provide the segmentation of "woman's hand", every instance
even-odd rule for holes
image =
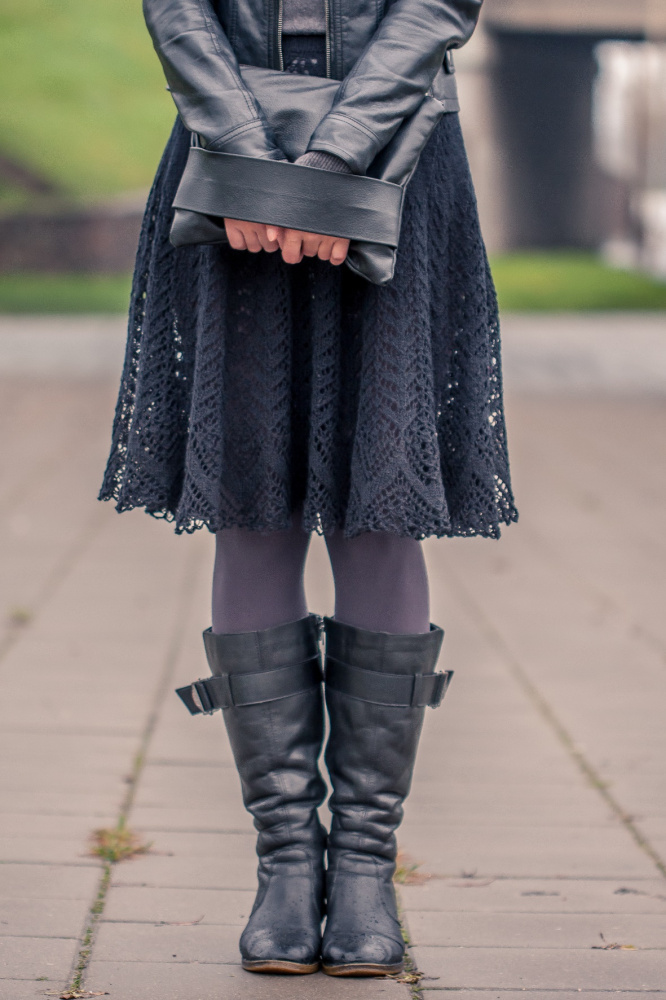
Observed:
[[[349,240],[336,237],[277,227],[269,225],[265,228],[268,240],[276,240],[282,252],[283,259],[288,263],[293,264],[299,263],[305,257],[317,257],[322,260],[328,261],[335,266],[342,264],[346,258],[349,246]]]
[[[337,266],[344,262],[349,248],[349,240],[329,236],[239,220],[225,219],[225,230],[231,247],[238,250],[247,250],[255,254],[262,249],[270,253],[280,249],[285,262],[292,264],[298,263],[305,257],[316,257]]]
[[[269,236],[267,232],[267,226],[263,224],[225,218],[225,228],[227,237],[232,248],[239,250],[247,250],[254,253],[264,250],[271,253],[281,248],[276,236]],[[271,227],[272,231],[275,232],[275,227]]]

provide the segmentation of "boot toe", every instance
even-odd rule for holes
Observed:
[[[262,928],[244,933],[241,938],[240,947],[243,959],[248,962],[280,961],[290,963],[308,965],[319,960],[319,941],[309,940],[309,936],[300,931],[292,934],[278,931],[272,928]]]
[[[356,965],[363,966],[391,967],[402,965],[404,958],[404,946],[402,942],[398,942],[383,935],[367,933],[368,934],[355,934],[337,935],[331,939],[324,942],[323,959],[325,966],[335,967]]]

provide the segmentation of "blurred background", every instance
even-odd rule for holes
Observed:
[[[486,239],[493,258],[502,306],[506,309],[656,308],[666,304],[666,6],[661,0],[486,0],[480,29],[457,59],[465,129]],[[175,113],[136,1],[111,0],[100,6],[76,0],[3,0],[0,16],[0,307],[5,311],[123,311],[143,203]]]
[[[415,969],[411,981],[337,983],[320,975],[261,985],[261,996],[321,1000],[426,1000],[442,988],[465,999],[537,997],[544,1000],[664,999],[666,948],[666,616],[666,0],[485,0],[480,28],[456,59],[465,135],[500,302],[509,450],[520,521],[500,539],[429,539],[424,546],[432,581],[432,618],[447,629],[442,666],[457,673],[441,713],[430,713],[400,841],[399,893]],[[254,895],[253,836],[219,718],[191,720],[171,691],[206,672],[199,633],[208,626],[213,541],[207,530],[183,537],[139,510],[122,516],[96,499],[106,459],[123,352],[132,264],[145,198],[175,115],[137,0],[0,0],[0,1000],[110,995],[118,1000],[255,1000],[259,986],[238,968],[237,939]],[[313,538],[306,577],[311,608],[332,611],[332,584],[322,538]]]

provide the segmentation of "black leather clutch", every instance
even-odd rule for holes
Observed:
[[[443,113],[459,111],[455,77],[443,68],[417,111],[403,122],[389,143],[377,156],[364,176],[327,171],[291,163],[305,152],[315,128],[332,107],[340,81],[242,65],[242,78],[260,105],[280,147],[289,158],[289,162],[244,156],[204,149],[194,133],[188,159],[173,204],[175,214],[169,238],[174,246],[227,243],[223,219],[228,217],[350,238],[350,248],[345,264],[353,271],[376,285],[387,284],[393,276],[405,190],[421,151]]]

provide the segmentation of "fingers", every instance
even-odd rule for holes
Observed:
[[[303,241],[302,243],[303,255],[307,257],[316,257],[321,244],[326,238],[318,234],[308,233],[302,233]]]
[[[331,265],[338,266],[343,263],[347,256],[350,241],[347,239],[336,239],[333,243],[330,258]]]
[[[349,246],[349,240],[332,237],[322,237],[318,252],[318,257],[322,260],[327,260],[335,266],[342,264],[346,258]]]
[[[257,253],[261,250],[271,253],[280,248],[285,263],[297,264],[305,257],[316,257],[337,266],[343,263],[348,253],[349,240],[318,234],[232,219],[225,219],[225,227],[230,246],[235,249]]]
[[[257,225],[256,230],[262,249],[267,252],[272,253],[279,249],[279,244],[277,236],[269,236],[269,230],[277,232],[276,228],[263,225]]]
[[[279,244],[276,238],[269,238],[266,225],[241,220],[225,219],[225,230],[231,247],[238,250],[247,250],[253,253],[257,253],[261,250],[271,253],[279,249]]]
[[[286,263],[293,264],[299,263],[303,257],[303,238],[308,235],[299,231],[287,229],[283,231],[282,238],[280,244],[283,258]]]
[[[299,263],[303,257],[317,257],[324,261],[330,261],[333,265],[338,266],[343,263],[346,258],[349,247],[349,240],[319,234],[290,230],[282,230],[280,234],[280,242],[283,258],[287,263]]]
[[[262,246],[256,230],[252,229],[249,233],[247,230],[244,234],[247,250],[253,253],[257,253],[262,250]]]
[[[240,250],[245,250],[247,247],[241,226],[243,224],[236,220],[224,219],[226,234],[230,245],[233,249]]]

